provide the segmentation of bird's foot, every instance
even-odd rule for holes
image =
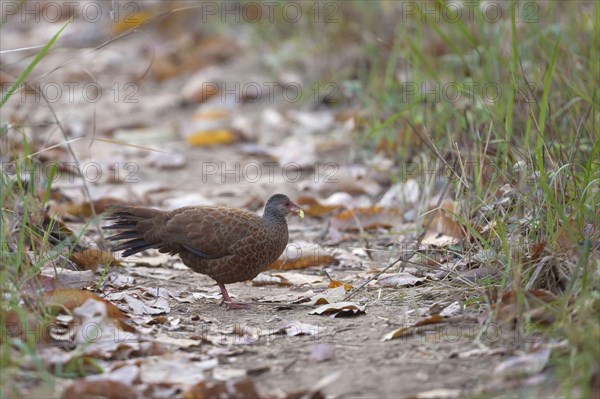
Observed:
[[[244,304],[235,303],[231,301],[226,301],[224,298],[219,305],[220,306],[225,305],[229,311],[229,309],[248,309],[249,307],[248,305]]]
[[[237,304],[232,301],[226,289],[224,284],[220,283],[218,283],[218,287],[219,286],[222,293],[223,298],[219,305],[220,306],[225,305],[228,309],[244,309],[249,308],[249,306],[244,304]]]

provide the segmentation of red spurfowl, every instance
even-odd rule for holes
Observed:
[[[209,276],[217,282],[221,290],[223,298],[220,304],[224,304],[229,308],[240,308],[245,306],[233,303],[228,294],[224,284],[250,280],[279,257],[286,247],[288,240],[287,214],[294,213],[303,218],[303,211],[284,194],[275,194],[267,200],[262,218],[248,211],[234,208],[209,206],[185,207],[170,211],[139,207],[121,206],[110,207],[111,214],[107,219],[115,222],[104,229],[122,230],[108,240],[117,241],[126,240],[113,247],[111,251],[124,251],[122,256],[128,256],[153,247],[163,253],[178,254],[185,265],[195,271]]]

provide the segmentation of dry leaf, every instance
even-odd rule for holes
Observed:
[[[393,208],[386,208],[378,206],[371,206],[373,207],[358,208],[347,210],[331,218],[330,228],[335,230],[346,231],[355,231],[361,229],[367,230],[379,227],[391,228],[396,227],[402,224],[403,220],[402,216],[398,210]]]
[[[398,208],[407,204],[413,204],[418,202],[420,195],[420,188],[418,183],[415,179],[410,179],[405,182],[398,183],[389,188],[388,190],[377,204],[379,206],[393,208]]]
[[[99,398],[114,399],[132,399],[138,397],[137,392],[133,387],[123,383],[109,379],[99,380],[90,380],[83,378],[77,380],[65,389],[62,396],[63,399]]]
[[[425,236],[421,242],[426,245],[443,246],[454,245],[459,243],[464,239],[465,235],[463,230],[459,224],[454,219],[452,215],[454,213],[459,209],[457,203],[446,199],[441,205],[439,209],[426,215],[424,222],[425,226],[430,225]]]
[[[165,356],[142,359],[140,366],[140,380],[142,383],[155,384],[180,384],[185,386],[189,386],[205,380],[204,371],[212,369],[218,365],[218,361],[216,358],[203,361],[194,360],[191,356],[185,353],[177,352]]]
[[[76,251],[72,253],[69,259],[78,265],[83,270],[89,270],[96,271],[99,266],[114,266],[121,265],[120,262],[115,259],[109,251],[92,248],[88,248],[81,251]]]
[[[130,295],[125,295],[124,298],[127,303],[132,310],[135,315],[151,314],[149,315],[156,314],[167,313],[170,311],[170,307],[166,299],[160,297],[152,301],[152,306],[147,305],[140,300],[135,298]]]
[[[366,306],[362,306],[357,304],[353,302],[337,302],[323,305],[312,311],[308,314],[327,315],[331,315],[331,317],[353,316],[365,313]]]
[[[559,250],[563,251],[567,251],[572,250],[578,247],[578,240],[579,242],[578,234],[579,230],[577,225],[577,221],[572,217],[567,223],[567,224],[560,227],[557,233],[556,241],[556,245]]]
[[[368,207],[371,203],[371,200],[365,195],[353,196],[346,192],[336,192],[327,198],[322,200],[307,196],[299,197],[296,201],[297,204],[302,207],[306,214],[312,216],[320,216],[343,208],[348,209],[364,207]]]
[[[105,300],[90,292],[76,289],[60,289],[45,293],[45,303],[57,311],[64,309],[72,310],[84,304],[89,299],[91,299],[105,304],[107,309],[107,316],[112,319],[122,321],[126,319],[126,318],[122,311],[113,304]],[[132,331],[130,326],[128,331]]]
[[[221,398],[225,399],[244,398],[253,398],[260,399],[264,396],[259,395],[254,383],[251,379],[242,379],[244,380],[230,381],[215,383],[201,382],[195,385],[183,394],[184,399],[204,399]]]
[[[155,337],[155,341],[161,344],[170,345],[175,346],[181,348],[188,348],[194,346],[200,346],[202,342],[201,340],[190,339],[182,338],[174,338],[162,333]]]
[[[454,301],[443,309],[442,310],[439,314],[440,316],[445,317],[450,317],[455,316],[461,313],[463,309],[463,307],[461,303],[457,301]]]
[[[414,286],[422,282],[427,279],[424,277],[416,277],[409,273],[403,272],[392,274],[384,274],[379,277],[377,283],[383,287],[393,287]]]
[[[198,131],[186,137],[188,144],[195,146],[207,146],[229,144],[239,140],[239,135],[235,134],[231,130],[223,129],[218,129],[214,130],[210,130]]]
[[[338,302],[342,300],[346,295],[346,291],[344,286],[339,286],[334,288],[328,289],[322,293],[318,294],[311,298],[308,304],[311,305],[317,305],[330,304]]]
[[[273,273],[271,276],[281,278],[285,282],[290,284],[294,286],[315,285],[319,284],[319,283],[323,282],[323,278],[316,276],[304,274],[293,272],[281,272],[279,273]]]
[[[434,315],[419,320],[411,325],[407,327],[402,327],[395,330],[387,334],[383,337],[382,341],[385,341],[399,338],[403,336],[409,335],[415,333],[417,328],[423,326],[440,323],[445,320],[442,316],[438,315]]]
[[[117,363],[113,365],[110,369],[106,370],[102,375],[92,376],[85,380],[91,381],[108,380],[125,384],[129,386],[134,386],[139,377],[139,367],[135,364],[125,364],[125,365]]]
[[[55,279],[57,283],[55,288],[51,288],[51,284],[45,286],[45,291],[49,291],[62,288],[78,288],[80,289],[92,285],[96,279],[92,270],[80,271],[71,270],[64,268],[57,268],[50,266],[44,266],[41,270],[40,277]]]
[[[353,286],[349,284],[346,284],[340,281],[334,280],[330,280],[330,282],[328,286],[328,288],[336,288],[340,286],[343,286],[345,290],[345,291],[349,291],[353,289]]]
[[[125,32],[138,27],[153,17],[153,13],[147,10],[139,10],[136,6],[136,12],[126,16],[125,18],[115,18],[114,24],[111,25],[113,34],[118,35]]]
[[[513,378],[521,378],[531,376],[537,374],[543,370],[547,364],[549,360],[551,352],[550,348],[543,348],[531,353],[512,357],[499,364],[494,370],[494,375],[500,375],[506,379]]]
[[[317,244],[305,242],[294,242],[289,244],[278,260],[267,266],[266,270],[294,270],[317,266],[323,266],[331,264],[334,260],[334,257],[328,249],[324,248]]]
[[[279,327],[278,332],[284,333],[288,336],[297,336],[301,335],[314,336],[318,336],[323,333],[325,329],[322,327],[315,325],[308,324],[297,321],[293,321],[289,322],[285,322]]]
[[[257,286],[275,285],[282,286],[288,286],[292,285],[284,276],[280,275],[271,275],[262,273],[252,280],[252,285]]]

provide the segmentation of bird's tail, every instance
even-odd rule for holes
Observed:
[[[107,230],[121,230],[121,232],[107,238],[111,241],[120,241],[127,240],[116,245],[111,248],[111,252],[124,251],[122,255],[126,257],[142,251],[146,249],[155,248],[160,249],[162,245],[159,232],[164,213],[163,211],[147,208],[122,206],[116,205],[108,208],[110,215],[105,219],[115,221],[110,225],[103,228]]]

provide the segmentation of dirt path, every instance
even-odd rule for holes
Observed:
[[[330,230],[330,215],[290,220],[290,243],[319,243],[335,260],[306,269],[264,272],[266,276],[281,274],[291,279],[289,285],[240,283],[227,287],[235,300],[250,304],[250,309],[230,311],[218,307],[219,291],[210,278],[187,271],[176,259],[157,258],[156,253],[146,252],[136,265],[124,259],[124,266],[97,270],[93,284],[87,286],[125,311],[135,327],[167,348],[164,357],[193,356],[193,362],[216,361],[203,372],[207,382],[234,381],[250,378],[261,392],[286,397],[282,392],[318,391],[330,397],[413,397],[419,393],[438,390],[424,397],[456,397],[479,396],[488,390],[501,397],[506,384],[494,377],[495,367],[534,342],[515,340],[510,328],[482,338],[480,321],[486,308],[483,292],[447,278],[423,280],[420,285],[395,288],[382,287],[373,282],[351,300],[367,309],[365,313],[341,317],[310,314],[317,306],[299,302],[328,291],[329,277],[356,287],[397,257],[399,242],[416,238],[422,227],[415,217],[403,217],[423,210],[418,188],[414,204],[401,208],[403,224],[363,231]],[[83,187],[85,182],[94,200],[116,199],[132,203],[169,209],[189,205],[225,205],[259,211],[268,195],[281,191],[294,198],[304,195],[321,201],[332,194],[347,193],[349,206],[365,197],[368,205],[376,204],[392,184],[384,172],[392,160],[380,158],[360,161],[361,146],[355,143],[357,103],[347,99],[342,107],[328,107],[322,100],[303,102],[287,101],[281,94],[297,77],[306,91],[320,66],[303,75],[289,69],[276,70],[250,46],[248,36],[238,40],[223,36],[183,35],[178,43],[154,31],[144,36],[130,35],[90,55],[75,46],[80,38],[69,36],[64,39],[69,51],[51,53],[36,70],[40,75],[58,65],[65,65],[43,81],[47,83],[73,81],[88,69],[107,94],[115,83],[122,90],[133,88],[133,102],[106,96],[94,104],[79,97],[73,102],[60,101],[53,106],[77,156],[73,160],[65,151],[49,156],[60,162],[75,162],[88,167],[80,180],[64,173],[53,186],[77,203],[88,202]],[[14,112],[33,126],[43,126],[34,132],[40,149],[65,141],[56,126],[56,120],[41,101],[7,103],[6,113]],[[253,82],[265,87],[277,81],[275,100],[263,95],[254,101],[239,90],[235,96],[209,95],[197,82],[235,84]],[[438,313],[456,301],[461,308],[447,319],[395,340],[381,341],[386,334]],[[124,295],[140,299],[151,308],[155,301],[150,293],[160,288],[169,290],[168,310],[137,314]],[[84,239],[99,245],[105,245],[91,224]],[[16,46],[26,47],[25,34],[8,30]],[[104,365],[117,370],[120,362],[145,359],[133,356],[129,359],[108,359]],[[184,394],[175,384],[175,388],[164,387],[167,396]],[[154,65],[148,53],[147,40],[154,41]],[[206,65],[187,65],[197,59],[208,60]],[[183,58],[179,64],[171,59],[176,53]],[[71,379],[62,379],[60,386],[69,386]],[[189,43],[198,40],[193,54]],[[49,28],[35,25],[32,32]],[[213,145],[192,145],[204,140]],[[143,75],[147,61],[152,67]],[[328,82],[319,75],[316,83]],[[67,62],[77,56],[77,64]],[[100,291],[95,283],[103,280]]]

